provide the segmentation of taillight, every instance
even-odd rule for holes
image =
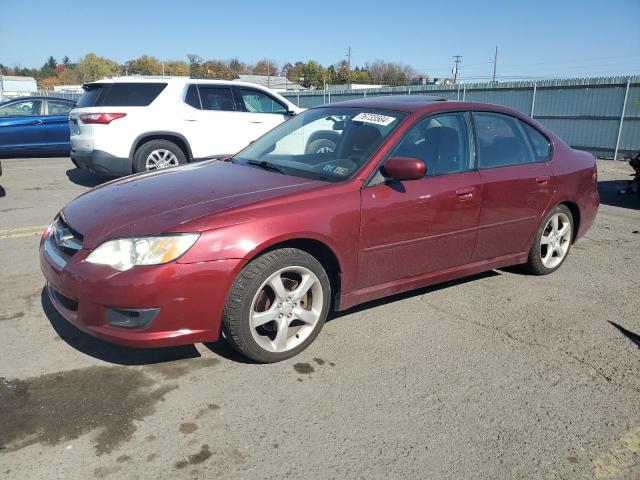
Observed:
[[[80,119],[83,123],[88,124],[108,124],[115,120],[125,117],[127,113],[88,113],[80,115]]]

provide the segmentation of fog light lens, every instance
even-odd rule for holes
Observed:
[[[109,325],[124,328],[140,328],[146,326],[152,322],[160,311],[160,308],[142,309],[133,309],[109,308],[107,311],[107,321]]]

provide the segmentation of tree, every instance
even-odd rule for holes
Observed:
[[[128,74],[149,75],[162,75],[162,63],[155,57],[147,55],[143,55],[137,59],[125,62],[126,71]]]
[[[41,68],[39,72],[39,78],[43,78],[55,76],[56,72],[57,63],[54,57],[50,56],[46,62]]]
[[[270,75],[272,76],[277,75],[278,69],[277,64],[271,60],[264,59],[257,62],[254,66],[252,72],[255,75]]]
[[[165,62],[165,73],[169,75],[180,76],[188,76],[190,71],[189,66],[186,62],[178,60],[171,60]]]
[[[89,53],[80,59],[77,64],[78,78],[82,83],[97,80],[106,77],[112,76],[119,72],[120,66],[113,61],[99,56],[93,53]]]
[[[204,76],[202,67],[203,59],[196,54],[188,53],[187,57],[189,61],[189,75],[192,77],[200,77]]]
[[[68,56],[64,56],[62,62],[65,68],[69,68],[71,65],[70,60]]]

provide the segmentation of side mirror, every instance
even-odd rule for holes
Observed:
[[[392,157],[387,160],[382,168],[382,172],[386,178],[397,180],[415,180],[423,178],[426,173],[426,167],[423,161],[416,158],[406,157]]]
[[[288,116],[292,117],[293,116],[297,115],[298,112],[294,110],[290,109],[287,112]]]

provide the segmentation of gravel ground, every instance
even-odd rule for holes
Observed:
[[[272,365],[248,364],[222,343],[161,350],[131,350],[109,345],[82,334],[58,316],[42,294],[44,281],[37,262],[38,234],[66,202],[105,179],[73,169],[69,159],[5,159],[0,183],[0,479],[165,478],[408,478],[461,479],[640,478],[640,322],[638,292],[640,276],[640,199],[615,195],[630,171],[626,163],[599,162],[602,205],[594,226],[573,248],[562,269],[549,277],[533,277],[508,268],[367,304],[331,319],[313,345],[295,359]]]

